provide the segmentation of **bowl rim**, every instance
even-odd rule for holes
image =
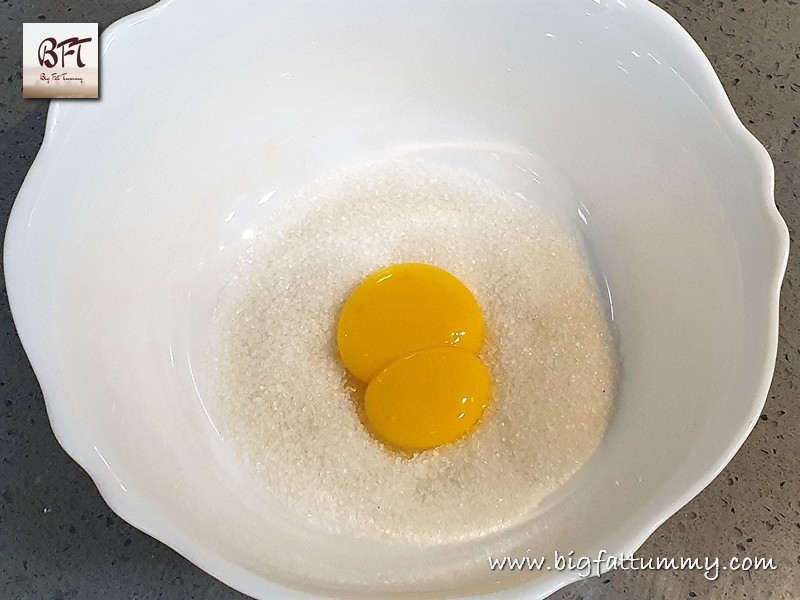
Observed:
[[[135,495],[128,494],[96,446],[97,456],[89,455],[78,445],[67,424],[68,416],[60,412],[56,377],[50,375],[45,361],[22,325],[22,300],[15,291],[18,272],[13,263],[13,242],[27,226],[28,212],[18,201],[54,150],[61,125],[62,101],[51,101],[48,110],[43,141],[17,195],[9,217],[4,242],[5,280],[9,303],[21,341],[42,390],[51,427],[60,445],[90,476],[107,505],[123,520],[173,549],[201,569],[233,588],[255,597],[278,597],[290,600],[308,600],[319,596],[284,586],[256,575],[216,554],[212,548],[203,547],[155,512],[138,508]],[[671,15],[648,0],[615,0],[622,5],[635,5],[641,12],[641,16],[666,32],[691,60],[708,93],[708,106],[732,135],[733,140],[747,149],[760,181],[760,206],[767,218],[774,249],[768,298],[769,314],[766,347],[757,394],[747,414],[742,417],[747,424],[735,435],[711,467],[690,486],[648,517],[643,515],[625,528],[629,532],[619,544],[620,550],[609,554],[634,554],[659,526],[676,513],[716,478],[741,447],[755,425],[765,404],[773,376],[778,344],[779,297],[788,259],[790,238],[787,226],[776,206],[774,196],[774,167],[769,153],[740,120],[709,60],[695,41]],[[494,598],[543,598],[584,577],[575,571],[551,571],[518,586],[475,596],[475,600]],[[101,55],[105,54],[115,37],[130,26],[144,22],[170,6],[176,0],[159,0],[156,4],[128,15],[112,23],[100,36]]]

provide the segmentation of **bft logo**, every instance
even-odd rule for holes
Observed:
[[[81,60],[81,49],[82,45],[92,41],[92,37],[81,39],[74,37],[58,42],[54,37],[48,37],[41,42],[38,51],[38,59],[40,66],[51,68],[55,67],[60,64],[60,68],[66,68],[66,58],[71,55],[76,55],[75,62],[80,69],[87,65]],[[60,49],[60,53],[55,51]]]
[[[23,97],[28,98],[99,98],[99,89],[98,51],[99,45],[98,28],[97,24],[73,23],[24,23],[23,28]]]

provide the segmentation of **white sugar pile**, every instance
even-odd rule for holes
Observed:
[[[290,506],[329,529],[362,536],[404,538],[423,544],[475,537],[522,520],[584,463],[596,448],[606,427],[615,391],[617,366],[603,307],[587,266],[572,239],[525,203],[462,173],[392,162],[334,175],[308,191],[296,209],[276,215],[253,242],[246,260],[222,294],[216,315],[219,337],[216,366],[219,389],[211,405],[213,419],[255,479]],[[462,280],[474,293],[484,311],[487,337],[482,356],[494,379],[493,404],[473,433],[459,442],[407,459],[376,442],[360,423],[335,344],[335,326],[344,301],[359,282],[379,268],[401,262],[424,262],[446,269]]]

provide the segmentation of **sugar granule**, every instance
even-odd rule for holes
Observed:
[[[533,207],[487,183],[462,173],[410,163],[388,162],[329,176],[298,198],[295,209],[276,214],[256,237],[230,284],[222,292],[215,316],[216,392],[209,406],[216,424],[256,483],[324,528],[358,536],[401,538],[423,544],[473,538],[519,522],[533,513],[543,498],[563,484],[594,452],[606,428],[615,392],[617,363],[603,306],[586,263],[573,239]],[[397,454],[372,438],[359,419],[353,398],[355,391],[338,356],[334,337],[339,310],[350,293],[366,276],[384,266],[405,262],[422,262],[438,266],[456,275],[472,290],[482,307],[488,335],[481,355],[494,380],[492,405],[473,432],[458,442],[408,458]]]

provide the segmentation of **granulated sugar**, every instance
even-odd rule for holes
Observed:
[[[299,204],[304,208],[277,214],[253,241],[248,257],[221,296],[217,312],[217,392],[210,407],[217,426],[257,483],[323,527],[360,536],[404,538],[421,544],[476,537],[523,520],[587,460],[602,438],[614,398],[617,366],[604,309],[587,267],[574,241],[529,205],[465,174],[413,164],[385,163],[331,176],[308,191]],[[358,418],[352,389],[334,343],[337,318],[344,301],[361,280],[379,268],[402,262],[425,262],[452,272],[473,291],[485,314],[487,338],[481,355],[494,380],[493,403],[474,431],[459,442],[411,457],[403,457],[372,438]]]

